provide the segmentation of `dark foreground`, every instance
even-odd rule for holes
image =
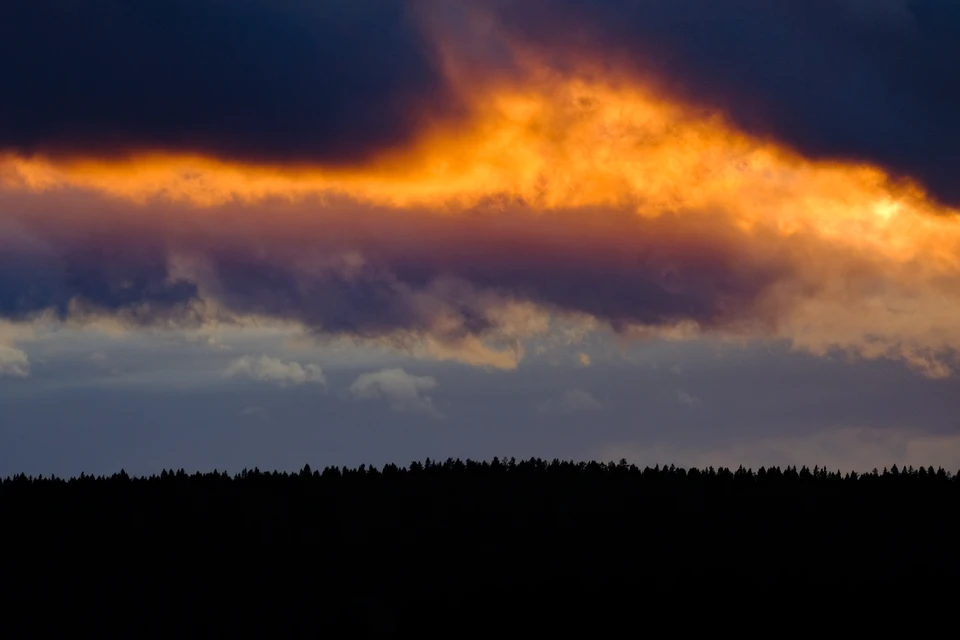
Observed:
[[[146,479],[117,476],[71,480],[12,478],[0,484],[0,523],[3,543],[1,631],[5,637],[81,635],[88,631],[121,636],[316,637],[344,633],[349,637],[500,636],[613,632],[632,636],[700,630],[788,633],[808,624],[831,630],[911,629],[953,616],[960,593],[960,480],[940,469],[896,470],[860,476],[801,469],[747,471],[658,469],[536,461],[415,463],[409,468],[303,471],[298,474],[244,472],[238,475],[169,473]]]

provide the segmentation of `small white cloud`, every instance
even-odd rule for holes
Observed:
[[[701,405],[702,403],[700,399],[681,390],[677,392],[677,398],[678,402],[686,406],[691,407],[695,407]]]
[[[678,365],[675,364],[670,367],[670,372],[676,375],[681,375],[683,372],[682,368]]]
[[[259,406],[246,406],[239,413],[239,415],[248,420],[254,420],[258,422],[262,421],[271,422],[271,415],[266,408]]]
[[[577,357],[580,364],[585,367],[589,367],[591,364],[591,359],[589,355],[585,353],[579,353]]]
[[[25,352],[19,349],[13,347],[0,344],[0,377],[6,376],[10,377],[25,378],[29,376],[30,372],[30,366],[28,358]]]
[[[569,414],[582,411],[594,411],[602,409],[602,404],[591,394],[585,391],[578,389],[566,391],[563,396],[557,399],[552,399],[541,405],[540,412],[545,413],[557,412]]]
[[[243,376],[266,382],[274,382],[284,385],[291,384],[298,385],[312,383],[326,386],[326,378],[319,366],[312,364],[302,365],[296,361],[285,362],[264,355],[258,358],[244,356],[231,362],[224,374],[228,377]]]
[[[88,358],[91,362],[102,363],[106,361],[108,357],[103,351],[98,351],[91,354]]]
[[[205,342],[209,347],[219,349],[230,349],[229,345],[224,343],[221,336],[217,335],[211,335],[206,337]]]
[[[386,369],[378,372],[366,373],[359,376],[349,389],[355,398],[367,400],[385,399],[396,412],[422,412],[438,417],[443,416],[433,405],[432,397],[422,394],[435,388],[439,385],[433,377],[410,375],[402,369]]]

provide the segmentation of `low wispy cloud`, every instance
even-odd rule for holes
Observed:
[[[239,413],[240,416],[248,421],[252,421],[254,423],[265,423],[272,424],[273,420],[270,412],[263,406],[245,406]]]
[[[881,469],[894,465],[941,466],[952,471],[960,465],[960,435],[917,432],[913,426],[888,429],[861,427],[837,427],[795,435],[779,436],[729,443],[713,448],[679,446],[667,443],[631,444],[603,447],[593,455],[599,459],[616,460],[623,458],[638,465],[673,464],[684,467],[736,467],[740,465],[756,470],[763,466],[824,466],[831,470],[867,472],[874,468]]]
[[[29,376],[30,372],[30,367],[29,360],[25,352],[19,349],[13,347],[0,344],[0,377],[6,376],[10,377],[25,378]]]
[[[257,358],[248,355],[235,360],[229,365],[225,372],[226,377],[245,377],[266,382],[274,382],[283,385],[299,385],[311,383],[326,386],[326,378],[319,366],[314,364],[303,364],[293,361],[285,362],[279,359],[270,357],[264,355]]]
[[[602,409],[602,405],[591,393],[578,389],[573,389],[565,392],[562,397],[550,400],[541,405],[540,409],[540,413],[561,413],[570,414],[583,411],[596,411]]]
[[[691,408],[700,406],[703,402],[699,398],[679,389],[676,393],[676,397],[678,402],[683,405]]]
[[[363,400],[386,400],[393,410],[399,412],[411,412],[428,414],[438,418],[444,415],[434,407],[432,398],[423,393],[434,389],[439,385],[433,377],[412,375],[401,369],[394,368],[362,374],[354,381],[349,390],[355,398]]]

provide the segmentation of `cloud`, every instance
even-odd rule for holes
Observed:
[[[469,3],[487,12],[518,45],[534,49],[561,70],[589,64],[616,67],[684,101],[726,114],[739,128],[757,136],[775,137],[810,157],[870,162],[886,167],[898,175],[918,178],[941,199],[960,206],[960,193],[955,168],[960,162],[960,129],[956,125],[956,114],[960,109],[960,90],[949,80],[960,63],[960,12],[953,3],[936,0],[746,0],[719,4],[711,0],[541,0],[518,2],[505,0],[477,0]]]
[[[960,61],[960,11],[943,0],[743,0],[719,5],[711,0],[446,0],[442,1],[385,0],[370,8],[347,2],[175,0],[120,8],[119,0],[98,3],[78,13],[59,0],[14,0],[5,20],[9,31],[1,43],[8,99],[0,107],[0,148],[28,156],[130,159],[130,155],[186,154],[258,164],[297,167],[408,164],[393,153],[431,145],[421,137],[440,128],[466,130],[465,121],[490,107],[481,97],[505,86],[534,86],[527,69],[531,58],[564,76],[592,73],[634,83],[706,113],[723,113],[736,128],[760,139],[774,139],[810,158],[877,164],[898,177],[917,178],[941,200],[960,206],[954,168],[960,160],[960,135],[953,119],[960,108],[960,92],[950,80]],[[57,47],[21,57],[40,32]],[[431,164],[439,182],[453,184],[443,172],[454,165]],[[485,135],[486,146],[495,155],[496,136]],[[193,172],[184,173],[188,182],[207,184]],[[513,136],[501,136],[503,145],[518,142]],[[512,101],[514,120],[524,112]]]
[[[0,147],[26,154],[115,157],[142,151],[187,152],[278,163],[316,162],[335,165],[351,163],[407,141],[418,129],[421,118],[454,112],[457,104],[443,77],[439,56],[414,19],[411,3],[404,0],[383,0],[367,7],[351,2],[292,2],[288,0],[178,0],[130,5],[120,0],[106,0],[78,9],[58,0],[14,0],[6,5],[0,58],[16,62],[5,66],[6,98],[0,106]],[[55,46],[22,56],[40,34]]]
[[[953,120],[960,107],[960,92],[950,81],[960,61],[960,11],[943,0],[741,0],[720,5],[710,0],[446,0],[442,1],[384,0],[371,7],[345,2],[175,0],[127,7],[117,0],[96,3],[78,13],[59,0],[12,0],[0,53],[5,61],[6,99],[0,107],[0,148],[28,156],[130,159],[129,155],[185,154],[269,165],[342,167],[392,163],[394,153],[427,144],[421,137],[439,127],[463,129],[464,120],[490,107],[480,98],[505,85],[532,86],[526,67],[532,59],[563,75],[598,73],[637,84],[702,111],[722,113],[739,129],[761,139],[775,139],[811,158],[877,164],[899,177],[917,178],[941,200],[960,206],[954,168],[960,160],[960,133]],[[25,57],[38,32],[57,47]],[[497,137],[484,137],[489,149]],[[190,171],[187,179],[204,184]]]
[[[7,377],[25,378],[29,376],[30,372],[30,365],[27,355],[24,351],[8,345],[0,344],[0,377],[9,376]]]
[[[601,410],[603,406],[593,395],[588,392],[579,389],[567,390],[560,398],[549,400],[540,406],[539,413],[558,413],[570,414],[580,412]]]
[[[724,245],[724,235],[734,246],[738,242],[704,216],[685,231],[680,220],[646,220],[624,212],[608,211],[604,221],[584,219],[579,211],[558,212],[549,220],[519,206],[506,215],[438,217],[429,213],[394,213],[345,201],[340,209],[276,204],[272,221],[255,208],[223,207],[204,220],[197,220],[188,207],[157,207],[157,217],[131,216],[115,203],[98,216],[111,227],[68,226],[55,236],[44,230],[44,220],[53,213],[38,208],[44,196],[36,196],[19,222],[33,233],[46,238],[45,253],[0,256],[0,314],[24,320],[48,312],[61,319],[113,317],[132,326],[176,326],[192,329],[207,321],[230,322],[239,317],[261,316],[299,323],[317,333],[384,340],[439,358],[454,358],[501,368],[513,368],[523,354],[520,340],[550,333],[552,317],[595,317],[620,327],[633,323],[667,324],[693,316],[706,327],[737,320],[786,266],[772,252],[739,250]],[[657,236],[679,233],[683,241],[672,246],[656,243]],[[720,283],[724,270],[739,270],[745,277]],[[634,292],[627,298],[619,294],[626,286]],[[61,207],[78,206],[52,198]]]
[[[591,364],[591,359],[589,355],[581,352],[577,356],[577,360],[580,365],[584,367],[589,367]]]
[[[693,408],[701,405],[701,401],[698,397],[693,396],[686,392],[678,389],[676,396],[679,403],[685,406]]]
[[[248,355],[232,361],[223,374],[228,377],[242,376],[266,382],[276,382],[282,385],[299,385],[311,383],[326,386],[326,378],[320,367],[314,364],[303,365],[294,361],[286,362],[264,355],[257,358]]]
[[[131,80],[113,65],[143,57],[160,36],[117,27],[104,37],[129,38],[130,56],[97,56],[94,49],[27,73],[34,61],[13,55],[12,87],[66,64],[103,68],[61,77],[98,80],[80,90],[61,82],[56,112],[32,107],[28,90],[0,108],[16,111],[6,133],[18,155],[0,155],[0,318],[27,323],[43,316],[69,325],[198,331],[206,327],[276,322],[299,326],[312,336],[389,346],[423,357],[514,370],[530,349],[578,341],[586,331],[611,329],[624,339],[781,339],[812,353],[898,359],[931,378],[952,374],[960,345],[960,214],[901,177],[897,165],[905,126],[935,141],[911,175],[936,183],[925,162],[949,169],[957,144],[940,149],[939,105],[920,124],[911,110],[932,92],[927,75],[910,73],[931,47],[954,28],[951,16],[931,23],[932,4],[887,4],[869,9],[851,2],[749,1],[721,6],[701,0],[666,2],[542,0],[520,3],[419,3],[413,13],[397,0],[364,11],[349,3],[212,3],[203,0],[187,16],[178,0],[160,22],[185,38],[195,68],[178,75],[181,53]],[[870,139],[882,149],[835,160],[831,151],[794,144],[791,134],[821,124],[851,150],[858,145],[850,136],[876,120],[893,131]],[[418,78],[467,108],[453,124],[443,115],[408,107],[406,79],[425,97]],[[69,52],[84,21],[69,24],[45,1],[13,13],[27,25],[47,17]],[[912,89],[861,113],[858,83]],[[823,29],[841,63],[819,75],[821,51],[795,53]],[[217,54],[265,26],[277,27],[236,60]],[[905,38],[908,56],[903,66],[880,66],[888,39]],[[848,74],[846,55],[862,55],[868,74]],[[195,35],[207,20],[222,24],[215,42]],[[372,118],[400,133],[360,135]],[[355,82],[367,88],[363,110],[353,108]],[[361,157],[345,151],[331,127],[356,144]],[[231,102],[205,110],[208,89]],[[815,84],[813,109],[795,77]],[[243,94],[236,94],[234,63],[244,68]],[[953,92],[941,81],[936,98],[952,105]],[[84,18],[95,22],[114,6],[107,2]],[[905,108],[905,117],[889,123],[889,105]],[[337,47],[347,44],[364,54],[344,58]],[[768,83],[771,61],[788,62]],[[147,8],[116,15],[115,25]],[[131,145],[144,154],[114,156]],[[579,326],[569,334],[558,326],[568,320]],[[475,11],[492,12],[494,20],[477,20]],[[144,86],[161,95],[146,101]]]
[[[763,466],[809,466],[824,466],[832,470],[867,472],[873,469],[901,465],[944,467],[954,473],[960,466],[960,436],[919,432],[913,428],[877,429],[865,427],[840,427],[793,436],[759,438],[749,442],[734,443],[705,451],[665,444],[611,446],[599,452],[600,459],[617,460],[624,458],[639,465],[674,464],[679,466],[704,468],[710,466],[736,468],[740,465],[756,470]]]
[[[563,343],[565,318],[589,330],[611,327],[626,337],[688,339],[704,335],[785,339],[811,352],[847,351],[860,357],[901,359],[930,376],[950,373],[960,331],[953,320],[960,311],[960,275],[948,257],[960,248],[960,228],[952,219],[904,211],[887,220],[870,213],[868,196],[846,224],[830,231],[846,214],[839,208],[834,220],[767,217],[740,229],[743,218],[724,209],[643,215],[617,208],[540,210],[520,204],[485,211],[437,213],[412,209],[391,210],[349,201],[220,206],[199,217],[186,205],[129,205],[87,194],[0,192],[0,203],[12,204],[1,216],[38,241],[31,247],[0,231],[0,253],[0,316],[24,322],[41,317],[83,325],[194,330],[209,325],[280,321],[306,328],[311,334],[377,342],[421,356],[511,369],[524,357],[526,340],[545,338],[544,344]],[[804,198],[799,192],[779,203],[785,206]]]
[[[381,371],[361,374],[348,389],[355,398],[363,400],[385,400],[395,412],[405,412],[424,413],[439,418],[444,416],[434,406],[432,398],[423,393],[434,389],[439,385],[433,377],[411,375],[402,369],[385,369]]]

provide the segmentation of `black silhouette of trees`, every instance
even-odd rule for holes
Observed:
[[[119,473],[68,479],[15,475],[0,482],[3,625],[13,636],[93,632],[134,635],[317,636],[322,633],[407,637],[428,625],[464,625],[501,634],[525,624],[537,634],[549,627],[564,636],[578,626],[629,618],[640,607],[648,621],[682,604],[692,612],[730,600],[737,607],[792,607],[794,593],[866,597],[870,592],[949,593],[960,577],[960,546],[957,542],[960,478],[944,469],[901,467],[861,473],[790,467],[682,469],[672,465],[640,468],[623,460],[608,463],[496,458],[490,461],[429,459],[411,464],[314,469],[308,464],[294,473],[243,469],[238,473],[165,470],[148,478]]]

